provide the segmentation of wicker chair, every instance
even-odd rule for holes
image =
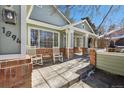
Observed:
[[[32,60],[33,65],[43,65],[42,54],[36,54],[36,47],[28,47],[27,49],[27,53],[31,58],[31,62]]]
[[[61,54],[59,48],[53,48],[53,61],[55,65],[56,59],[57,57],[59,61],[62,62],[63,62],[63,53],[61,51]]]

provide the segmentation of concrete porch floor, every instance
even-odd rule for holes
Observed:
[[[73,59],[60,64],[56,64],[51,66],[39,68],[33,70],[32,77],[32,87],[35,88],[65,88],[63,87],[67,88],[68,87],[73,88],[77,88],[77,87],[81,88],[86,87],[90,87],[90,86],[81,81],[80,80],[80,75],[76,73],[79,70],[83,68],[84,68],[89,65],[89,62],[86,62],[84,58],[75,58],[77,59]]]

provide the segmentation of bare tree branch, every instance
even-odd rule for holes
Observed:
[[[99,29],[107,17],[111,11],[113,7],[113,5],[111,5],[111,6],[106,14],[98,27],[97,30],[99,30]]]

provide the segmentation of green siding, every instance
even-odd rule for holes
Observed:
[[[103,54],[98,54],[97,52],[97,58],[96,56],[97,64],[96,62],[97,66],[96,64],[97,68],[101,69],[105,71],[107,71],[114,74],[123,75],[124,77],[124,56],[120,56],[116,55],[118,56],[114,55],[109,55],[111,54],[107,55]]]

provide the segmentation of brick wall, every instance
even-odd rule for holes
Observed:
[[[87,53],[88,48],[82,48],[82,55],[88,54]]]
[[[74,47],[74,53],[78,53],[82,52],[82,48]]]
[[[38,54],[42,54],[43,56],[48,55],[52,58],[53,54],[53,52],[52,48],[38,48],[40,49],[36,49],[36,53]]]
[[[63,56],[66,60],[68,58],[67,51],[67,49],[65,48],[60,48],[60,52],[64,53],[63,54]]]
[[[96,64],[96,52],[93,47],[92,49],[91,47],[90,52],[90,64],[95,66]]]
[[[69,49],[69,58],[73,58],[74,54],[74,50],[73,49]]]
[[[28,87],[28,88],[32,86],[31,83],[32,83],[31,81],[32,65],[31,60],[28,56],[28,58],[21,59],[11,60],[6,60],[0,61],[0,87],[3,88],[11,88],[13,87],[18,88],[22,87],[20,88],[24,88]]]
[[[38,48],[40,49],[36,49],[36,53],[38,54],[42,54],[43,56],[48,55],[50,55],[52,59],[53,53],[53,52],[52,48]],[[68,53],[68,49],[66,48],[60,48],[60,52],[63,52],[63,56],[64,58],[68,58],[68,54],[66,53]],[[73,49],[69,49],[69,58],[72,58],[74,53],[74,50]]]

